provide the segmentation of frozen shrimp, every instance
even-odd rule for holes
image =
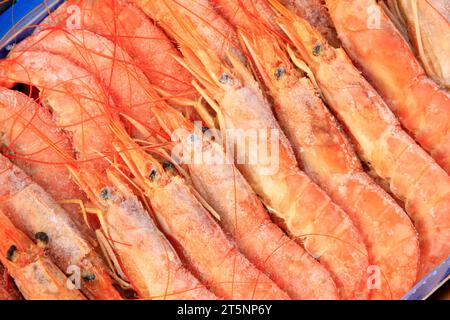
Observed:
[[[361,68],[368,79],[411,135],[436,161],[446,172],[450,174],[450,94],[429,78],[400,32],[375,0],[325,0],[343,45],[348,53]],[[445,47],[446,43],[439,43]]]
[[[63,28],[71,30],[78,29],[91,31],[109,39],[125,50],[133,59],[135,65],[142,69],[150,82],[161,92],[171,96],[171,102],[179,106],[184,106],[187,98],[191,98],[194,93],[191,83],[191,75],[176,62],[173,56],[181,56],[171,41],[158,26],[153,23],[142,11],[133,4],[120,0],[70,0],[64,2],[59,8],[42,22],[36,32],[46,29],[54,30]],[[192,108],[183,108],[183,112],[192,112]]]
[[[273,111],[292,145],[297,158],[308,175],[326,191],[336,203],[340,205],[349,215],[360,231],[368,248],[370,264],[379,268],[380,286],[371,285],[371,295],[372,299],[399,299],[414,285],[417,276],[419,253],[417,234],[409,218],[396,202],[365,173],[347,138],[338,125],[336,120],[323,103],[310,80],[302,75],[290,61],[288,55],[281,47],[278,39],[260,27],[263,23],[270,27],[275,24],[275,19],[259,21],[259,15],[251,15],[247,8],[241,8],[238,0],[233,0],[228,5],[228,19],[242,31],[241,36],[251,58],[263,81],[274,101]],[[224,12],[226,5],[222,5]]]
[[[74,287],[68,287],[69,280],[61,270],[45,255],[44,251],[31,241],[26,235],[16,228],[0,209],[0,236],[2,240],[0,242],[0,261],[4,264],[26,300],[85,300],[84,296]]]
[[[414,141],[401,127],[398,121],[380,96],[362,76],[342,49],[336,49],[330,46],[317,30],[312,27],[304,20],[295,16],[275,0],[269,0],[280,14],[278,19],[281,26],[293,43],[298,52],[311,69],[324,97],[350,133],[356,145],[359,156],[370,165],[376,174],[388,183],[391,192],[404,202],[406,211],[413,220],[419,235],[420,253],[420,264],[418,278],[422,277],[450,255],[450,179],[444,170],[422,149]]]
[[[220,216],[219,224],[234,238],[240,251],[245,254],[252,263],[264,272],[294,299],[338,299],[335,285],[327,270],[316,261],[300,246],[294,241],[285,235],[279,227],[272,223],[268,214],[260,201],[242,175],[234,165],[232,159],[228,160],[221,145],[203,136],[200,129],[195,129],[193,124],[169,106],[159,102],[153,109],[161,123],[174,140],[182,145],[182,156],[189,155],[193,150],[190,141],[194,135],[197,142],[197,151],[205,161],[197,162],[191,161],[187,163],[193,185]],[[205,159],[218,159],[212,163],[208,163]]]
[[[131,57],[114,43],[103,37],[85,30],[74,30],[70,31],[56,30],[45,30],[26,39],[14,47],[14,52],[27,51],[45,51],[64,56],[93,74],[97,75],[104,84],[109,89],[113,99],[119,108],[119,112],[125,115],[124,119],[128,124],[131,136],[136,138],[157,141],[162,132],[158,128],[158,124],[148,107],[154,101],[148,93],[149,90],[155,90],[142,71],[134,65]]]
[[[17,91],[0,87],[0,141],[3,147],[3,153],[45,190],[57,201],[61,203],[76,200],[86,201],[86,197],[71,177],[67,169],[64,165],[66,159],[51,146],[55,146],[70,156],[75,156],[69,138],[60,128],[52,125],[51,114],[40,106],[31,98]],[[62,207],[69,213],[79,229],[88,237],[92,238],[92,233],[84,222],[80,213],[79,206],[65,203]],[[48,170],[49,165],[53,165],[52,170]]]
[[[260,136],[251,147],[256,149],[256,155],[267,155],[269,159],[245,160],[255,158],[254,150],[248,150],[245,143],[236,143],[237,152],[244,157],[240,160],[235,159],[243,175],[273,214],[282,221],[281,225],[330,271],[342,297],[351,299],[367,297],[366,272],[368,265],[367,251],[360,234],[344,211],[330,200],[329,196],[312,181],[305,173],[300,170],[290,145],[279,126],[255,79],[243,63],[231,53],[228,55],[229,65],[206,46],[203,40],[192,29],[187,19],[182,29],[191,31],[175,35],[185,58],[182,63],[193,73],[199,83],[196,87],[217,113],[221,129],[228,141],[237,141],[248,138],[239,138],[242,132],[256,130]]]
[[[7,271],[1,263],[0,264],[0,300],[19,300],[23,299],[23,298],[14,282],[10,276],[8,275]]]
[[[180,176],[167,174],[157,160],[144,151],[132,145],[124,134],[117,130],[117,135],[122,138],[122,145],[117,145],[118,150],[122,150],[121,155],[135,179],[137,184],[143,190],[151,205],[154,217],[158,222],[165,234],[176,243],[176,246],[181,252],[194,272],[217,296],[227,299],[243,299],[247,300],[274,299],[289,299],[288,295],[263,273],[247,260],[247,258],[238,251],[235,245],[228,237],[195,195],[192,190]]]
[[[94,299],[122,299],[114,287],[107,268],[102,259],[92,248],[90,244],[80,233],[66,212],[38,185],[33,181],[21,170],[4,157],[0,156],[0,178],[1,192],[0,208],[16,227],[25,232],[29,238],[42,238],[46,244],[50,257],[61,270],[70,274],[79,270],[81,290],[88,297]]]
[[[9,60],[3,61],[0,69],[3,77],[10,82],[17,81],[34,85],[41,90],[42,99],[52,111],[56,123],[72,134],[73,144],[78,154],[78,164],[67,163],[73,176],[95,206],[93,210],[99,217],[103,232],[109,245],[119,260],[119,269],[141,298],[152,299],[215,299],[215,295],[206,289],[183,265],[177,254],[164,236],[157,228],[142,205],[124,181],[111,170],[111,164],[117,154],[111,145],[116,139],[111,127],[114,122],[118,126],[120,122],[108,108],[115,108],[103,88],[90,73],[61,56],[41,51],[13,53]],[[96,142],[88,144],[84,143],[84,139]]]
[[[234,298],[249,299],[253,297],[257,299],[264,298],[288,298],[285,294],[273,284],[271,289],[270,281],[263,275],[259,276],[257,271],[243,256],[236,252],[227,256],[220,256],[233,249],[225,235],[218,232],[219,228],[209,215],[183,187],[182,182],[175,182],[165,189],[163,184],[160,189],[160,197],[152,196],[152,204],[162,202],[164,198],[170,199],[177,195],[176,191],[181,191],[179,197],[185,199],[186,208],[180,211],[197,218],[194,213],[198,212],[199,220],[197,226],[211,232],[201,234],[205,236],[215,235],[210,241],[210,247],[212,239],[217,238],[217,246],[221,251],[212,251],[217,253],[216,259],[212,259],[212,254],[209,254],[210,260],[220,262],[220,267],[229,272],[212,272],[229,280],[213,279],[208,280],[212,288],[219,288],[216,293],[227,298]],[[100,51],[94,58],[95,53],[89,54],[90,48],[98,47],[99,37],[85,32],[79,33],[77,39],[68,39],[69,35],[58,34],[54,31],[48,34],[44,30],[37,39],[32,39],[30,47],[37,49],[48,49],[54,51],[61,51],[67,55],[71,55],[77,62],[87,64],[83,61],[90,61],[94,66],[91,71],[100,74],[100,78],[104,78],[115,72],[110,78],[114,82],[111,86],[113,93],[121,103],[126,103],[129,97],[127,96],[128,88],[135,88],[136,80],[130,84],[122,81],[125,78],[135,78],[136,71],[131,74],[125,63],[115,62],[115,67],[111,68],[114,63],[113,59],[101,61]],[[178,239],[181,233],[185,239],[207,240],[204,238],[195,237],[196,233],[186,235],[186,230],[179,228],[183,225],[178,222],[174,224],[175,228],[170,234],[173,238]],[[180,210],[173,205],[168,207],[169,201],[166,206],[156,212],[166,213],[165,217],[175,217],[169,210]],[[142,93],[147,100],[134,103],[129,107],[135,106],[140,107],[149,103],[148,98],[143,90]],[[209,268],[202,267],[202,274],[209,274],[213,267]],[[74,42],[80,46],[83,44],[87,46],[85,50],[75,46]],[[236,278],[236,284],[232,284],[232,275]],[[195,261],[201,261],[200,266],[204,262],[196,257]],[[102,71],[95,70],[105,70],[106,75],[102,76]],[[237,260],[238,267],[232,264]],[[185,221],[181,217],[178,221]],[[232,265],[235,269],[229,269]],[[54,48],[65,48],[59,50]],[[191,247],[189,253],[193,252]],[[69,52],[76,52],[74,55]],[[105,52],[104,56],[109,55]],[[224,262],[225,258],[228,264]]]

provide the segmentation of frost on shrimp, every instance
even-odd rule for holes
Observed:
[[[450,250],[449,208],[450,204],[450,179],[446,173],[424,150],[420,148],[402,128],[386,104],[354,66],[349,58],[342,49],[335,49],[328,45],[321,35],[305,21],[291,14],[275,0],[269,0],[280,14],[280,24],[295,46],[302,58],[306,61],[313,72],[321,90],[329,105],[347,128],[356,144],[358,153],[363,160],[370,164],[376,174],[388,184],[391,192],[405,203],[405,209],[414,222],[419,235],[420,256],[419,278],[423,276],[448,257]]]
[[[190,70],[200,83],[196,87],[217,113],[220,121],[221,129],[260,130],[279,133],[279,139],[269,135],[262,141],[255,144],[257,154],[264,154],[265,148],[275,140],[279,153],[275,157],[279,162],[272,174],[267,175],[267,166],[261,158],[255,163],[238,163],[238,167],[256,192],[275,215],[283,221],[281,225],[294,237],[331,272],[343,296],[351,298],[366,297],[368,293],[365,270],[368,264],[366,248],[359,233],[344,212],[315,184],[299,168],[289,143],[279,126],[254,77],[243,63],[232,54],[228,54],[229,65],[205,45],[205,41],[192,31],[175,35],[176,40],[181,44],[181,49],[185,57],[183,64]],[[238,147],[240,154],[246,155],[245,159],[250,159],[249,150],[241,144]],[[184,29],[194,30],[190,25],[190,21],[184,20]],[[232,135],[230,140],[234,141],[236,130],[231,130]]]
[[[335,119],[317,94],[312,82],[300,73],[291,62],[284,49],[278,44],[282,42],[272,35],[271,25],[275,25],[274,17],[267,26],[268,30],[260,29],[265,21],[259,21],[257,16],[245,18],[247,8],[240,10],[241,16],[234,6],[228,8],[231,16],[240,18],[233,21],[241,31],[240,35],[256,68],[274,100],[273,111],[292,145],[296,156],[307,174],[327,192],[333,200],[346,211],[361,233],[367,245],[370,263],[376,266],[381,273],[379,288],[372,285],[371,298],[401,298],[413,285],[417,276],[419,252],[416,232],[409,218],[397,204],[365,173],[350,143]],[[300,65],[308,74],[308,69]],[[230,1],[239,3],[240,0]],[[392,232],[393,228],[399,232]]]
[[[403,36],[377,2],[373,0],[325,0],[340,37],[347,52],[362,70],[367,78],[386,102],[408,132],[435,160],[448,174],[450,171],[450,103],[450,95],[448,91],[440,87],[428,77]],[[439,49],[448,45],[448,41],[439,40]],[[442,33],[448,36],[448,32]]]
[[[0,208],[16,226],[25,232],[30,238],[34,238],[36,234],[43,232],[50,240],[48,244],[49,255],[62,271],[69,270],[72,265],[80,268],[80,274],[88,279],[81,282],[82,290],[89,298],[108,299],[121,299],[119,295],[112,285],[107,269],[99,255],[93,250],[89,242],[82,236],[64,210],[56,204],[50,196],[19,169],[2,156],[0,156],[0,166],[1,170],[0,181],[1,188],[0,193],[2,197]]]
[[[42,51],[14,53],[4,64],[2,71],[8,74],[8,79],[32,84],[41,89],[41,94],[45,94],[46,105],[52,109],[54,117],[65,130],[71,133],[74,147],[80,164],[75,166],[68,165],[77,182],[95,205],[94,211],[98,214],[104,234],[122,264],[120,269],[141,298],[180,299],[215,299],[214,295],[205,288],[183,265],[168,241],[159,231],[127,185],[116,175],[109,173],[117,154],[113,147],[116,137],[111,127],[116,127],[124,130],[116,114],[117,110],[115,106],[93,75],[82,69],[63,57]],[[127,201],[134,201],[135,205],[130,208]],[[125,132],[124,137],[130,139]]]
[[[154,23],[139,9],[133,4],[120,0],[70,0],[64,2],[56,11],[51,14],[41,23],[36,32],[46,29],[54,31],[64,29],[73,30],[77,29],[90,31],[109,39],[125,50],[133,59],[132,64],[141,69],[145,74],[150,82],[156,86],[158,90],[165,93],[171,97],[171,102],[175,103],[180,108],[186,104],[186,99],[191,99],[194,93],[190,84],[191,80],[190,74],[176,62],[173,56],[180,56],[179,52],[161,29]],[[183,107],[180,111],[190,114],[193,109]]]
[[[0,209],[0,260],[6,267],[26,300],[85,300],[84,296],[78,290],[67,288],[67,282],[69,281],[62,271],[58,269],[39,247],[32,242],[28,237],[15,227]]]

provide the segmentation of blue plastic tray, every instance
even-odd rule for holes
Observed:
[[[0,58],[5,57],[13,44],[19,42],[31,34],[35,26],[41,22],[46,16],[64,2],[63,0],[18,0],[10,7],[0,15]],[[423,279],[417,283],[415,287],[410,292],[404,296],[403,300],[422,300],[427,298],[437,290],[449,279],[450,273],[450,257]]]

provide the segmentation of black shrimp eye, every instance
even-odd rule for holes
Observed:
[[[44,232],[38,232],[35,234],[35,238],[37,242],[38,246],[40,246],[44,247],[48,245],[49,241],[49,236]]]
[[[6,257],[9,261],[13,261],[14,260],[15,252],[17,251],[17,247],[15,245],[11,245],[9,249],[7,250]]]
[[[152,181],[156,181],[155,180],[157,176],[157,172],[156,169],[152,169],[150,172],[149,176]]]
[[[174,165],[170,162],[168,161],[164,161],[163,163],[163,167],[165,170],[169,170],[174,169]]]
[[[319,43],[315,45],[312,50],[312,54],[315,56],[319,56],[322,52],[323,47],[321,43]]]
[[[227,84],[230,78],[228,74],[226,73],[224,73],[220,76],[219,81],[219,82],[223,84]]]
[[[276,79],[279,80],[286,72],[286,68],[284,66],[280,66],[280,67],[276,69],[275,74]]]
[[[107,187],[105,187],[105,188],[101,190],[100,195],[101,198],[105,200],[108,200],[110,198],[111,194],[111,190]]]
[[[202,132],[203,134],[207,132],[209,129],[210,128],[206,127],[203,126],[202,128]]]
[[[94,281],[96,278],[95,274],[87,274],[82,276],[83,280],[87,282]]]

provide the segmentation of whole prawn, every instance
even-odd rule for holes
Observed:
[[[183,266],[178,256],[170,244],[157,228],[140,202],[120,176],[114,173],[115,169],[110,166],[116,154],[111,144],[115,139],[114,133],[109,129],[112,121],[120,121],[107,112],[107,105],[114,106],[101,86],[91,74],[62,57],[42,51],[28,51],[17,53],[13,52],[7,60],[0,62],[0,75],[10,83],[18,82],[31,84],[37,87],[46,106],[52,109],[55,123],[71,133],[74,147],[77,152],[78,163],[66,163],[72,175],[94,205],[93,211],[98,215],[104,236],[108,242],[119,265],[119,270],[142,299],[215,299],[214,295],[210,292]]]
[[[312,27],[304,20],[292,14],[276,0],[268,0],[279,13],[278,22],[302,57],[311,69],[325,99],[338,116],[352,136],[360,157],[370,165],[378,176],[387,182],[392,193],[404,202],[406,211],[413,220],[419,235],[420,249],[420,258],[419,279],[450,255],[450,221],[449,217],[450,197],[450,179],[444,170],[422,149],[414,141],[401,127],[397,120],[383,100],[358,71],[344,51],[330,46],[317,30]]]
[[[23,295],[25,299],[32,300],[84,300],[85,298],[77,288],[69,288],[67,284],[69,280],[61,270],[45,255],[44,251],[35,244],[23,233],[14,226],[4,213],[0,209],[0,260],[5,266]],[[0,162],[7,161],[3,156]]]
[[[338,299],[338,294],[334,283],[327,270],[305,252],[305,250],[294,241],[285,235],[283,231],[271,221],[267,212],[258,198],[242,175],[234,165],[232,159],[227,162],[227,157],[221,145],[203,135],[201,129],[194,129],[194,124],[168,105],[160,101],[151,109],[157,116],[162,125],[172,137],[174,143],[182,144],[180,157],[193,156],[192,153],[199,153],[204,161],[197,162],[193,159],[184,164],[189,168],[190,178],[195,187],[220,217],[219,224],[234,238],[239,249],[256,266],[265,273],[294,299]],[[177,150],[174,146],[171,152],[176,156]],[[206,159],[216,159],[212,164]],[[196,144],[189,143],[195,137]]]
[[[367,251],[359,233],[347,215],[314,183],[299,168],[290,145],[279,126],[254,77],[240,59],[231,53],[228,56],[229,64],[209,48],[187,19],[178,18],[183,27],[177,29],[190,31],[172,35],[179,43],[185,59],[181,61],[192,73],[200,83],[195,85],[204,98],[217,113],[221,129],[228,141],[238,141],[242,130],[255,130],[264,131],[261,138],[255,142],[256,153],[252,155],[255,150],[247,150],[246,144],[236,143],[239,154],[243,155],[243,161],[236,159],[239,168],[244,176],[272,213],[282,220],[281,225],[330,271],[343,298],[365,298],[368,294],[366,283],[366,270],[368,266]],[[244,159],[251,159],[256,155],[270,155],[274,149],[273,158],[264,163],[261,159],[253,163]]]
[[[274,101],[273,111],[292,145],[296,156],[304,169],[312,179],[328,192],[332,199],[346,211],[361,233],[367,246],[371,265],[379,269],[380,286],[371,286],[371,299],[400,299],[414,284],[418,273],[419,247],[416,231],[409,218],[395,201],[365,173],[348,139],[318,95],[312,82],[297,70],[275,36],[269,32],[276,29],[276,23],[274,18],[266,26],[273,29],[266,31],[260,27],[267,20],[259,21],[259,15],[251,15],[245,12],[249,8],[241,8],[238,0],[233,0],[234,4],[222,4],[221,8],[231,22],[240,29],[242,39],[255,66]]]
[[[224,234],[220,232],[217,225],[186,188],[181,180],[174,179],[173,183],[165,178],[163,170],[158,172],[157,186],[151,188],[145,183],[146,176],[142,176],[141,185],[155,191],[149,194],[151,206],[158,206],[159,210],[155,210],[155,215],[161,219],[167,219],[163,225],[167,225],[170,221],[176,221],[168,233],[176,240],[181,239],[182,247],[191,244],[190,238],[198,243],[202,240],[206,240],[202,247],[211,247],[212,251],[208,254],[205,252],[201,253],[208,256],[210,261],[220,262],[220,267],[223,272],[212,272],[226,278],[225,282],[219,278],[211,278],[210,271],[219,267],[217,266],[203,267],[204,259],[194,254],[200,251],[188,246],[187,255],[193,257],[193,264],[202,266],[201,274],[205,276],[213,291],[227,298],[239,298],[244,299],[257,298],[288,298],[285,294],[280,290],[264,275],[258,275],[258,271],[239,253],[232,254],[228,253],[227,256],[219,256],[234,248]],[[141,76],[139,84],[136,80],[124,84],[123,79],[135,79],[140,72],[119,61],[101,59],[109,54],[94,51],[101,39],[86,32],[71,32],[75,38],[70,39],[70,35],[44,31],[35,39],[27,39],[24,47],[30,47],[34,50],[43,49],[68,55],[79,64],[105,79],[117,101],[128,108],[138,108],[143,116],[146,111],[144,102],[138,103],[129,99],[126,93],[131,91],[122,89],[128,85],[137,88],[141,82],[145,90],[150,90],[149,86]],[[186,233],[186,229],[181,229],[184,219],[180,217],[174,220],[176,216],[169,211],[170,209],[177,210],[179,215],[183,212],[192,216],[189,229],[193,229],[194,218],[198,217],[198,228],[210,232]],[[173,202],[173,197],[179,197],[185,207],[177,208]],[[138,168],[145,162],[148,155],[140,154]],[[215,250],[212,245],[213,238],[218,242]],[[209,240],[198,235],[210,236]],[[85,61],[93,62],[91,67]],[[22,48],[15,48],[16,53]],[[213,260],[214,252],[218,255]],[[235,284],[230,280],[235,277]],[[143,90],[144,97],[149,98]],[[125,62],[131,60],[124,57]],[[80,46],[87,46],[84,50]],[[120,53],[118,48],[115,53]],[[160,168],[154,162],[156,168]],[[163,199],[168,199],[165,203]],[[229,269],[232,265],[234,269]]]
[[[225,58],[228,51],[232,51],[242,59],[246,59],[240,54],[239,41],[232,27],[223,17],[219,15],[212,4],[209,0],[164,0],[160,1],[148,0],[131,0],[163,28],[170,33],[179,33],[185,31],[180,23],[184,18],[191,19],[195,23],[191,26],[205,38],[208,46],[218,52],[221,57]]]
[[[362,69],[365,75],[384,99],[403,125],[417,142],[427,151],[446,172],[450,174],[450,94],[439,86],[428,77],[406,41],[385,12],[375,0],[325,0],[343,45],[347,52]]]
[[[98,253],[92,249],[90,242],[83,237],[67,214],[46,192],[21,170],[1,155],[0,160],[0,208],[14,224],[18,228],[26,233],[28,237],[33,238],[39,235],[45,239],[48,254],[59,268],[65,272],[72,273],[75,267],[79,269],[81,290],[87,297],[95,299],[122,299],[114,287],[107,267]]]

